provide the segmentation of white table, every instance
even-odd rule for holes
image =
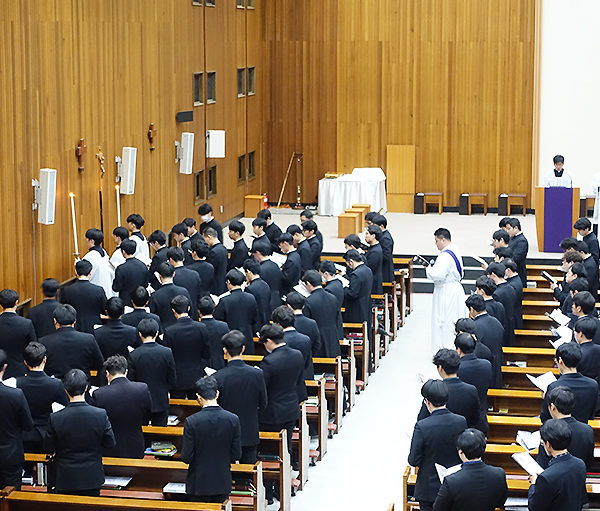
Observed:
[[[318,214],[326,216],[338,216],[354,204],[371,204],[371,211],[387,212],[387,206],[385,184],[385,175],[381,168],[355,168],[352,174],[346,174],[334,179],[319,179],[318,204]]]

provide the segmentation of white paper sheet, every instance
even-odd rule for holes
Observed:
[[[65,406],[57,402],[53,402],[51,406],[53,414],[65,408]]]
[[[528,452],[521,452],[512,454],[512,458],[530,475],[539,474],[543,472],[543,468],[538,464]]]
[[[2,382],[5,386],[13,388],[16,388],[16,379],[15,377],[11,377],[4,380],[2,380]]]
[[[529,380],[537,387],[545,393],[548,387],[552,382],[556,381],[555,375],[550,371],[536,377],[532,376],[528,374],[526,375]]]
[[[541,439],[540,430],[533,432],[528,431],[524,431],[518,430],[516,437],[516,442],[527,451],[531,451],[539,448]]]
[[[275,253],[274,253],[268,258],[275,263],[280,267],[284,264],[287,258],[287,256],[283,254]]]
[[[460,464],[447,468],[439,464],[435,463],[435,467],[439,478],[441,483],[443,483],[445,477],[450,475],[461,470],[462,466],[461,464]]]

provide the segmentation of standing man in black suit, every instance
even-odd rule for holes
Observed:
[[[232,331],[223,336],[222,343],[227,365],[213,375],[218,385],[219,396],[218,403],[224,409],[238,416],[241,428],[241,452],[240,463],[254,464],[257,460],[257,451],[259,443],[259,413],[267,406],[267,393],[263,373],[259,368],[248,366],[242,359],[245,347],[243,334],[238,331]]]
[[[199,206],[198,211],[201,221],[202,221],[199,227],[199,231],[201,235],[204,235],[207,229],[212,229],[214,230],[219,241],[223,244],[223,233],[221,225],[217,222],[213,215],[213,209],[211,205],[207,203],[205,203]]]
[[[562,420],[550,419],[543,424],[540,430],[542,441],[542,447],[551,459],[547,467],[541,474],[528,477],[531,483],[528,494],[528,510],[533,511],[580,511],[584,503],[586,472],[585,463],[568,452],[568,448],[571,441],[572,433],[568,425]]]
[[[260,263],[260,273],[261,279],[267,283],[270,289],[270,309],[269,313],[277,307],[282,304],[280,292],[282,285],[282,275],[279,266],[268,258],[272,253],[270,247],[260,246],[252,252],[252,256]]]
[[[104,325],[94,330],[94,336],[105,360],[109,357],[117,354],[127,358],[129,352],[129,348],[133,349],[141,344],[135,327],[124,324],[121,320],[124,310],[124,305],[123,300],[117,297],[113,297],[108,300],[106,306],[106,313],[109,318]]]
[[[377,214],[372,219],[372,224],[379,226],[382,232],[382,235],[379,241],[382,251],[383,256],[382,265],[382,274],[383,282],[395,283],[393,256],[394,241],[390,233],[387,229],[387,220],[383,215]]]
[[[23,438],[23,444],[26,452],[31,452],[42,453],[42,442],[47,430],[48,420],[51,413],[53,402],[65,406],[69,403],[61,379],[49,377],[44,371],[46,360],[46,347],[39,342],[30,342],[24,350],[24,358],[28,370],[26,375],[17,378],[17,387],[22,390],[29,406],[34,426]]]
[[[300,258],[301,268],[301,274],[313,268],[313,262],[312,255],[309,243],[304,237],[302,233],[302,230],[298,225],[292,224],[285,231],[292,236],[294,245]]]
[[[318,230],[317,224],[312,219],[307,221],[301,224],[302,229],[302,233],[308,243],[310,247],[312,258],[312,269],[317,270],[319,269],[321,255],[323,247],[316,234]]]
[[[115,446],[116,442],[109,419],[105,410],[91,406],[85,402],[85,394],[88,388],[88,378],[80,369],[72,369],[64,376],[63,383],[70,402],[66,408],[50,415],[47,432],[44,441],[45,453],[54,454],[56,473],[55,487],[57,492],[73,495],[92,496],[99,496],[101,487],[104,482],[104,473],[102,463],[102,452]]]
[[[492,365],[492,372],[493,370],[493,360],[491,350],[484,344],[477,339],[475,332],[475,323],[473,319],[469,318],[460,318],[455,324],[455,334],[458,335],[464,333],[472,334],[475,344],[474,354],[478,358],[488,360]]]
[[[342,281],[336,278],[337,272],[334,263],[328,260],[325,260],[320,263],[319,271],[325,284],[324,288],[327,292],[332,294],[336,297],[339,308],[343,307],[344,295],[344,290]]]
[[[71,369],[78,368],[89,376],[91,370],[101,370],[104,359],[100,349],[93,335],[75,330],[76,318],[76,310],[71,305],[61,305],[54,310],[54,317],[56,332],[40,339],[41,343],[47,348],[47,363],[45,370],[48,375],[61,378]]]
[[[185,263],[186,265],[192,263],[191,250],[191,242],[188,236],[188,228],[186,224],[182,222],[174,225],[171,229],[172,239],[177,243],[177,247],[170,247],[173,248],[180,248],[183,254]]]
[[[261,278],[260,273],[261,267],[259,262],[255,258],[245,259],[243,264],[247,285],[244,291],[253,295],[256,301],[258,312],[258,319],[256,323],[259,328],[268,322],[271,314],[271,291],[269,285]]]
[[[383,283],[382,270],[383,252],[379,241],[382,235],[381,229],[375,225],[369,225],[365,231],[365,239],[369,247],[366,253],[366,264],[371,269],[373,277],[373,281],[371,290],[371,294],[381,295],[383,292],[382,281]]]
[[[265,231],[267,227],[267,223],[266,219],[260,217],[256,217],[252,222],[252,227],[254,235],[251,246],[250,252],[254,252],[260,246],[266,248],[268,247],[272,249],[270,240]]]
[[[121,250],[125,259],[124,263],[118,266],[115,270],[115,275],[112,286],[114,291],[119,293],[119,296],[127,306],[131,306],[131,293],[139,286],[148,287],[148,270],[145,264],[137,258],[135,256],[138,244],[130,238],[121,242]]]
[[[300,214],[300,222],[302,223],[310,220],[314,220],[314,214],[311,210],[307,209],[304,209]],[[317,229],[316,233],[315,234],[318,240],[322,247],[324,246],[322,233]]]
[[[493,280],[487,275],[482,275],[476,279],[476,293],[483,297],[485,305],[485,309],[489,315],[497,319],[503,327],[503,331],[506,327],[506,316],[503,304],[496,300],[493,296],[497,288],[497,287]]]
[[[372,272],[368,266],[364,263],[360,253],[353,249],[346,252],[344,256],[347,264],[351,271],[349,278],[349,286],[344,289],[345,295],[345,307],[344,320],[347,322],[355,322],[360,323],[367,321],[370,326],[371,322],[371,293],[373,277]]]
[[[323,288],[320,274],[315,270],[308,270],[302,278],[303,283],[310,294],[307,298],[304,308],[304,313],[307,317],[312,318],[316,321],[319,328],[321,343],[321,349],[314,355],[322,357],[330,357],[334,358],[341,355],[340,344],[340,334],[342,331],[341,316],[336,297],[330,293],[327,293]]]
[[[133,381],[144,382],[148,387],[151,398],[151,422],[153,426],[167,426],[169,403],[169,390],[176,387],[176,370],[174,357],[171,349],[156,342],[158,334],[158,324],[154,319],[142,319],[137,326],[142,345],[129,354],[129,378]]]
[[[158,315],[148,312],[146,308],[149,301],[149,295],[147,289],[140,286],[132,294],[131,298],[133,305],[133,311],[122,315],[121,320],[125,325],[129,325],[137,328],[137,326],[142,319],[154,319],[159,325],[159,331],[162,331],[160,325],[160,319]]]
[[[294,326],[297,331],[302,334],[308,336],[311,342],[312,353],[314,354],[319,352],[321,345],[321,339],[318,325],[315,320],[304,315],[303,310],[307,300],[299,293],[294,291],[287,295],[286,300],[286,305],[293,311],[295,318]]]
[[[191,251],[193,262],[187,266],[188,268],[197,272],[200,278],[201,283],[201,287],[200,291],[201,297],[209,296],[213,285],[214,275],[214,266],[206,260],[210,253],[210,248],[201,236],[192,242]]]
[[[172,247],[168,249],[168,261],[174,268],[174,272],[173,283],[188,290],[190,301],[190,317],[196,321],[199,319],[198,308],[198,301],[202,295],[202,284],[199,276],[197,272],[184,266],[184,255],[181,247]]]
[[[573,330],[573,336],[575,341],[580,345],[582,357],[580,361],[577,365],[577,371],[583,375],[600,382],[600,345],[593,342],[594,337],[599,327],[597,318],[589,317],[581,317],[575,322]]]
[[[264,232],[269,240],[273,252],[279,252],[278,240],[280,235],[282,234],[282,230],[273,222],[271,213],[269,209],[261,209],[257,214],[257,218],[265,219],[266,225],[264,228]]]
[[[172,392],[172,398],[194,398],[194,383],[204,375],[205,361],[210,358],[210,352],[207,329],[205,325],[192,319],[189,315],[190,302],[188,298],[180,295],[175,297],[171,302],[171,306],[173,313],[177,319],[175,323],[165,329],[163,344],[172,349],[176,367],[176,385]]]
[[[195,240],[202,239],[201,235],[196,227],[196,220],[190,217],[186,217],[182,223],[185,224],[188,230],[187,235],[191,244]]]
[[[228,254],[227,250],[217,236],[217,232],[213,228],[208,228],[203,231],[204,239],[210,248],[210,252],[208,260],[212,265],[214,269],[214,276],[211,290],[213,294],[218,296],[226,292],[225,276],[227,271]]]
[[[510,258],[505,258],[502,262],[506,269],[505,277],[508,284],[512,286],[516,295],[514,323],[516,329],[523,329],[523,287],[522,282],[517,272],[517,267],[515,262]]]
[[[178,286],[173,283],[174,272],[174,268],[169,262],[164,262],[157,269],[161,283],[161,288],[154,292],[150,297],[149,305],[150,311],[160,317],[160,323],[164,329],[175,323],[176,319],[171,308],[171,302],[173,298],[180,295],[184,296],[191,301],[188,290],[184,287]]]
[[[116,442],[116,446],[104,450],[104,456],[129,458],[143,458],[145,449],[144,436],[141,428],[149,423],[151,416],[151,396],[146,383],[134,382],[127,379],[127,359],[120,355],[113,355],[106,360],[103,367],[109,384],[99,388],[91,395],[90,404],[105,409],[112,426]]]
[[[148,272],[149,283],[154,290],[160,289],[161,284],[158,278],[155,274],[162,263],[167,261],[167,238],[165,232],[158,230],[154,230],[148,238],[148,241],[154,252]]]
[[[408,459],[410,465],[419,468],[414,494],[419,503],[420,511],[431,511],[440,487],[440,483],[435,467],[436,463],[448,468],[460,464],[460,459],[455,447],[458,436],[468,427],[464,417],[451,412],[445,407],[448,400],[448,389],[444,382],[437,380],[428,380],[423,386],[421,391],[428,414],[426,418],[421,419],[415,424]]]
[[[524,289],[527,285],[527,275],[526,262],[529,246],[528,241],[521,231],[521,226],[520,221],[516,218],[508,218],[504,228],[508,233],[510,237],[509,246],[513,253],[513,259],[517,265],[519,275],[522,281]]]
[[[227,268],[228,271],[235,268],[242,268],[244,262],[248,257],[249,250],[242,236],[245,231],[245,227],[242,222],[235,220],[229,224],[228,235],[233,242],[233,247],[230,252]]]
[[[580,218],[574,223],[573,228],[577,230],[582,237],[582,241],[586,243],[590,253],[593,257],[597,266],[600,261],[600,249],[597,237],[593,231],[591,221],[585,217]]]
[[[283,296],[287,295],[298,283],[301,275],[302,267],[301,259],[295,247],[292,235],[286,232],[280,236],[278,241],[281,252],[286,255],[286,260],[281,267],[281,285],[280,294]]]
[[[16,311],[19,299],[19,295],[15,290],[9,289],[3,289],[0,293],[0,306],[4,310],[0,315],[0,349],[4,350],[8,358],[7,367],[5,373],[6,378],[21,376],[25,374],[26,369],[23,360],[23,352],[28,343],[37,340],[34,326],[31,320],[19,316]]]
[[[504,334],[505,346],[513,346],[515,342],[514,332],[515,326],[515,308],[517,305],[517,297],[514,289],[505,279],[506,267],[501,263],[491,263],[487,269],[487,273],[496,285],[496,290],[493,294],[493,298],[503,304],[505,312],[505,323]]]
[[[461,381],[474,386],[477,390],[480,406],[480,417],[477,428],[482,431],[486,430],[488,405],[487,393],[493,381],[492,364],[487,360],[477,358],[474,353],[475,345],[475,340],[472,334],[464,333],[456,336],[454,343],[457,351],[460,357],[460,364],[457,375]]]
[[[93,333],[93,328],[95,324],[101,324],[100,316],[104,313],[107,298],[103,288],[91,283],[89,279],[92,269],[92,264],[86,260],[80,260],[75,265],[78,280],[72,284],[63,288],[61,293],[60,300],[64,304],[68,304],[74,307],[77,312],[77,330],[81,332]]]
[[[472,511],[476,509],[480,511],[493,511],[498,508],[502,508],[507,498],[508,491],[505,471],[501,468],[488,465],[482,461],[486,445],[486,439],[483,433],[476,429],[466,429],[458,438],[456,442],[459,456],[462,462],[460,470],[453,474],[446,476],[441,486],[433,506],[433,511]]]
[[[254,343],[253,338],[258,329],[258,321],[259,317],[257,304],[253,295],[242,291],[241,286],[245,280],[244,274],[239,271],[234,269],[229,271],[226,276],[226,282],[229,292],[229,294],[222,297],[216,307],[214,313],[214,317],[219,320],[224,321],[228,324],[230,330],[238,330],[242,332],[246,339],[246,354],[254,354]]]
[[[201,298],[199,304],[200,322],[207,327],[210,356],[206,361],[206,366],[216,370],[222,369],[225,365],[223,355],[222,337],[230,331],[229,327],[225,321],[216,320],[213,316],[215,305],[210,296]]]
[[[242,453],[240,421],[236,415],[221,408],[217,401],[219,394],[216,380],[210,376],[197,381],[195,388],[197,399],[202,408],[199,412],[187,417],[184,427],[181,460],[189,464],[186,486],[186,492],[190,500],[200,502],[223,502],[228,498],[232,488],[232,483],[230,465],[240,459]]]
[[[53,315],[54,309],[60,305],[56,298],[59,289],[59,285],[58,281],[52,278],[48,278],[43,281],[41,286],[44,297],[43,301],[31,309],[28,316],[32,322],[37,336],[39,338],[49,334],[54,331]]]
[[[589,291],[593,296],[596,301],[598,298],[598,290],[600,285],[599,280],[599,270],[598,263],[592,255],[588,246],[584,241],[579,241],[577,245],[577,250],[581,255],[583,259],[583,263],[587,280],[589,285]]]
[[[27,401],[21,389],[11,388],[0,382],[0,430],[2,434],[0,438],[0,487],[14,486],[17,490],[21,488],[22,468],[24,460],[23,445],[23,433],[31,430],[34,426]],[[4,378],[7,367],[8,357],[5,351],[0,348],[0,381]]]

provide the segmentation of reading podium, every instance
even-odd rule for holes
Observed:
[[[535,187],[535,209],[538,249],[542,252],[562,252],[559,246],[561,240],[576,234],[572,226],[579,217],[579,210],[580,188],[548,187]]]

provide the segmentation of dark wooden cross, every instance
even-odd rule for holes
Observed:
[[[79,165],[78,169],[80,172],[84,170],[83,159],[87,151],[87,147],[84,142],[84,138],[80,138],[78,142],[77,146],[75,150],[75,155],[77,159]]]

